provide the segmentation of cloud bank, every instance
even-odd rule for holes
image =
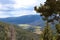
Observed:
[[[37,13],[34,11],[34,7],[35,5],[39,5],[40,3],[44,4],[44,0],[40,1],[42,0],[0,0],[0,18],[12,17],[16,17],[26,15],[33,15]]]

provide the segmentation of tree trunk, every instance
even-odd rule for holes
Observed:
[[[52,37],[52,32],[48,23],[48,19],[46,22],[46,25],[44,29],[43,36],[43,40],[53,40]]]

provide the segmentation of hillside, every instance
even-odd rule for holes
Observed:
[[[42,28],[41,26],[34,26],[26,24],[19,24],[18,26],[21,28],[34,33],[39,34],[37,33],[41,34],[43,29]]]
[[[6,23],[0,22],[0,40],[33,40],[31,39],[36,40],[40,40],[40,39],[39,35],[33,33],[26,30],[24,30],[21,28],[17,26],[12,24],[8,24]]]

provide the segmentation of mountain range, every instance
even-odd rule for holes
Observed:
[[[26,16],[14,17],[2,18],[0,18],[0,21],[9,23],[16,24],[27,24],[37,26],[44,26],[44,21],[43,21],[41,16],[39,15],[24,15]]]
[[[43,28],[44,25],[45,25],[43,20],[42,20],[42,17],[38,15],[25,15],[25,16],[20,16],[20,17],[9,17],[9,18],[0,18],[0,21],[2,21],[2,22],[0,22],[0,38],[1,38],[1,40],[4,40],[4,39],[9,40],[10,38],[16,39],[16,40],[40,40],[41,37],[40,37],[42,35],[38,34],[39,32],[42,32],[43,33],[42,30],[41,31],[38,31],[40,28]],[[17,25],[13,25],[13,24],[17,24]],[[17,25],[19,25],[18,27]],[[54,27],[52,27],[53,29]],[[24,25],[21,25],[24,24]],[[13,37],[12,37],[13,34]],[[32,26],[30,27],[30,26]],[[22,28],[24,28],[22,29]],[[27,29],[25,30],[25,29]],[[54,31],[56,31],[54,30]],[[35,32],[35,31],[37,31]],[[29,27],[28,26],[29,26]],[[38,29],[37,28],[38,28]],[[36,33],[37,32],[37,33]]]

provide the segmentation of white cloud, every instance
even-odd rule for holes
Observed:
[[[35,10],[31,8],[34,8],[34,6],[38,5],[36,6],[40,5],[40,3],[44,4],[44,0],[14,0],[14,3],[16,4],[0,4],[0,18],[12,17],[16,17],[24,15],[31,15],[32,14],[33,15],[37,13],[34,11]],[[21,9],[22,7],[22,11]],[[11,10],[11,11],[10,12],[10,10]]]
[[[18,11],[12,12],[10,13],[15,17],[21,16],[24,15],[32,15],[36,14],[36,12],[29,10],[22,10]]]
[[[32,10],[17,10],[19,11],[15,11],[7,12],[0,12],[0,18],[12,17],[16,17],[24,15],[33,15],[37,13]]]
[[[38,0],[15,0],[16,4],[13,6],[16,8],[25,7],[34,6],[38,4]]]
[[[9,15],[1,15],[0,18],[4,18],[11,17]]]
[[[2,18],[11,17],[9,16],[10,15],[4,14],[4,12],[0,12],[0,18]]]
[[[15,8],[26,7],[38,5],[40,5],[41,2],[43,5],[46,0],[15,0],[16,3],[14,5]]]
[[[0,10],[2,8],[2,4],[0,4]]]

